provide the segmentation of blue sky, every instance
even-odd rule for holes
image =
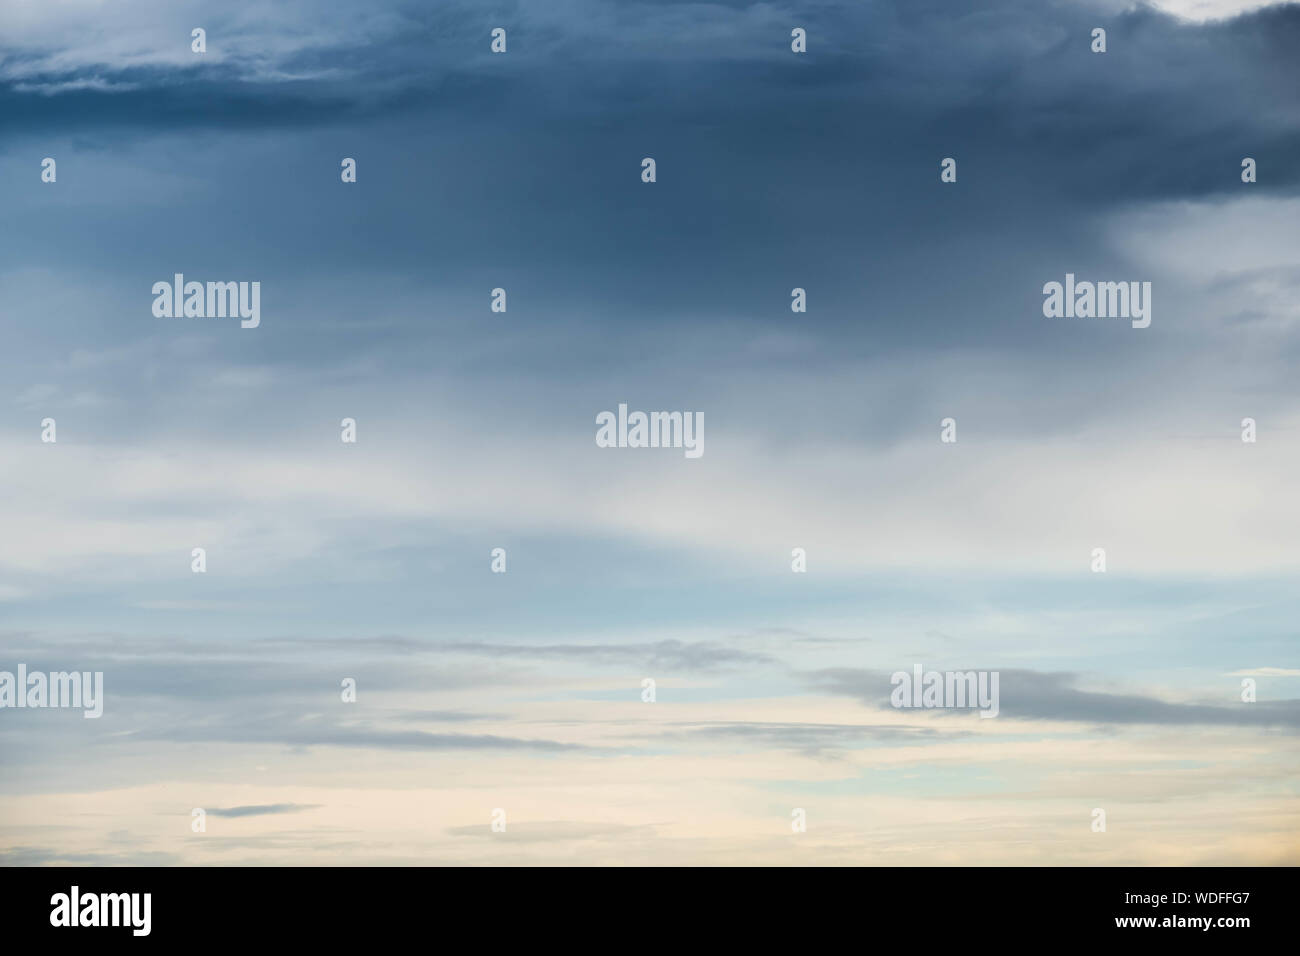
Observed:
[[[1296,4],[1063,2],[737,3],[133,3],[108,19],[97,3],[7,3],[0,31],[0,668],[104,670],[105,714],[0,710],[0,859],[6,862],[1295,863],[1300,429],[1294,370],[1300,354],[1299,8]],[[1001,717],[893,711],[888,674],[914,666],[1002,671]],[[595,447],[595,415],[619,405],[703,412],[706,454]],[[1153,324],[1043,317],[1041,287],[1064,277],[1152,282]],[[261,282],[262,324],[153,316],[150,286],[179,272],[194,280]],[[190,832],[193,807],[213,812],[206,834]],[[1094,807],[1109,808],[1109,832],[1089,831]],[[789,833],[793,807],[808,810],[808,833]],[[808,30],[808,53],[790,52],[791,28]],[[190,573],[191,548],[207,549],[208,572]],[[339,701],[341,678],[358,680],[357,703]],[[342,418],[358,421],[357,444],[339,442]],[[1107,29],[1107,53],[1089,52],[1092,28]],[[341,158],[357,159],[357,183],[340,182]],[[1242,678],[1258,680],[1259,701],[1240,702]],[[506,54],[488,50],[495,26],[508,30]],[[43,418],[57,419],[58,443],[39,441]],[[807,549],[808,573],[790,573],[794,547]],[[487,827],[495,807],[510,814],[505,835]],[[807,289],[808,312],[790,312],[793,287]],[[951,155],[959,180],[941,184],[938,164]],[[508,573],[490,573],[495,547],[508,550]],[[940,420],[952,416],[959,441],[940,443]],[[190,52],[192,28],[207,30],[207,53]],[[1240,441],[1242,418],[1258,421],[1258,442]],[[495,287],[508,290],[508,312],[489,311]],[[57,182],[40,181],[42,158],[57,159]],[[1245,156],[1258,162],[1258,183],[1240,181]],[[1107,573],[1089,571],[1095,547],[1107,549]]]

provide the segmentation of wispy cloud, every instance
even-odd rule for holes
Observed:
[[[204,811],[211,816],[238,818],[243,817],[290,814],[318,808],[314,805],[282,804],[269,804],[265,805],[254,805],[225,808],[208,808]]]
[[[1232,705],[1167,701],[1145,695],[1083,690],[1077,687],[1082,675],[1000,668],[1001,716],[1017,719],[1078,722],[1099,724],[1198,725],[1300,729],[1300,699],[1241,702]],[[890,710],[890,674],[837,667],[809,674],[812,685],[831,693],[855,697],[873,706]]]

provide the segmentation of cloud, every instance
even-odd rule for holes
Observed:
[[[172,866],[183,865],[184,854],[166,851],[82,852],[34,846],[0,847],[0,866],[25,867],[54,865],[71,866]]]
[[[451,827],[445,833],[455,837],[485,838],[513,843],[539,844],[558,843],[569,846],[576,842],[590,841],[617,840],[633,836],[654,837],[654,824],[648,824],[639,826],[577,821],[531,821],[508,822],[505,831],[493,831],[489,825]]]
[[[548,753],[593,751],[595,749],[578,744],[542,739],[529,739],[483,734],[436,734],[418,731],[391,731],[360,726],[330,725],[319,727],[302,726],[293,715],[267,715],[261,716],[255,725],[177,726],[133,733],[128,736],[141,740],[176,743],[221,742],[298,747],[341,747],[374,750],[439,751],[510,751]]]
[[[539,658],[577,661],[595,665],[622,665],[630,663],[676,671],[701,672],[773,662],[773,658],[767,654],[731,648],[716,643],[665,640],[651,643],[603,644],[499,644],[460,642],[429,645],[428,649],[433,651],[518,658]]]
[[[10,416],[0,416],[0,597],[13,630],[0,635],[0,661],[105,671],[104,718],[26,709],[0,720],[0,841],[24,854],[174,853],[188,863],[485,861],[856,862],[1224,862],[1268,858],[1293,830],[1295,701],[1236,704],[1228,670],[1291,653],[1300,526],[1296,232],[1300,107],[1297,8],[1277,6],[1225,21],[1190,22],[1129,3],[1017,0],[980,4],[523,2],[501,9],[511,53],[493,57],[480,4],[232,0],[210,10],[147,0],[116,13],[111,31],[93,0],[0,4],[0,183],[6,183],[0,304],[14,331],[0,357]],[[1005,661],[1000,721],[886,711],[889,661],[946,658]],[[710,438],[700,461],[595,448],[594,414],[619,403],[703,411]],[[258,331],[151,316],[150,284],[173,275],[262,281],[264,321]],[[1062,275],[1154,281],[1153,327],[1044,320],[1040,289]],[[314,807],[244,817],[238,839],[175,841],[177,816],[206,801],[229,808]],[[1102,796],[1127,802],[1125,833],[1089,843],[1078,812]],[[789,806],[809,806],[819,842],[790,848]],[[486,807],[511,807],[511,843],[489,841]],[[488,313],[487,290],[509,288],[509,315]],[[809,53],[788,52],[792,24],[809,28]],[[38,183],[37,162],[58,157],[58,184]],[[358,183],[339,183],[340,157],[359,158]],[[959,158],[959,183],[938,183],[943,156]],[[338,442],[341,417],[359,420],[359,444]],[[1095,25],[1107,26],[1110,53],[1087,52]],[[58,417],[58,445],[38,441],[42,417]],[[208,29],[209,54],[189,52],[191,27]],[[637,176],[644,155],[660,160],[653,189]],[[810,312],[789,313],[792,286],[808,289]],[[509,549],[509,574],[489,573],[493,547]],[[208,548],[208,574],[189,573],[192,547]],[[662,689],[653,707],[638,699],[643,674]],[[1107,548],[1108,573],[1088,572],[1091,548]],[[1259,183],[1239,182],[1245,155],[1259,160]],[[358,703],[339,701],[342,677],[358,678]],[[937,441],[946,416],[958,419],[958,444]],[[793,547],[808,550],[809,573],[789,572]],[[1244,416],[1259,420],[1258,444],[1239,440]]]
[[[1300,729],[1300,700],[1263,701],[1226,706],[1214,704],[1170,702],[1142,695],[1082,690],[1075,686],[1082,679],[1078,674],[1000,668],[1000,717],[1013,719],[1076,722],[1094,724],[1200,726]],[[807,675],[812,685],[829,693],[859,698],[863,703],[885,710],[893,710],[889,697],[891,689],[890,674],[847,668],[827,668]],[[940,714],[959,712],[935,710]],[[963,672],[971,668],[952,668]]]
[[[1152,6],[1186,20],[1198,21],[1224,19],[1255,11],[1271,6],[1282,6],[1293,2],[1293,0],[1150,0]]]
[[[220,817],[243,817],[288,814],[317,809],[320,805],[304,805],[289,803],[275,804],[240,806],[225,808],[216,808],[204,809],[208,815]]]
[[[656,735],[656,739],[677,736],[683,739],[714,742],[731,748],[739,744],[750,744],[758,747],[783,749],[815,757],[832,756],[841,751],[860,748],[879,743],[921,743],[928,739],[951,739],[964,735],[960,732],[948,733],[938,728],[892,724],[869,725],[859,724],[828,724],[784,722],[736,721],[682,725],[680,730]]]
[[[1005,0],[970,11],[955,11],[944,0],[917,0],[905,11],[844,1],[808,9],[770,4],[529,3],[501,16],[512,36],[509,54],[488,53],[489,27],[469,0],[426,9],[402,3],[377,3],[358,9],[301,1],[268,7],[245,0],[226,5],[208,21],[209,54],[190,53],[191,12],[151,0],[134,6],[111,33],[96,29],[94,17],[78,4],[56,4],[42,16],[7,14],[0,22],[6,41],[4,123],[21,128],[130,125],[151,128],[266,128],[269,124],[331,126],[391,112],[442,111],[451,103],[528,122],[543,98],[548,122],[589,127],[592,114],[637,116],[643,137],[663,142],[665,113],[715,116],[725,103],[734,137],[756,138],[755,121],[783,123],[773,104],[792,106],[801,114],[790,147],[836,135],[855,145],[890,130],[894,156],[883,164],[872,150],[858,156],[859,165],[885,173],[901,156],[924,155],[932,166],[941,139],[962,144],[964,157],[990,177],[1009,169],[1028,193],[1055,182],[1057,195],[1092,197],[1208,190],[1210,158],[1222,154],[1223,135],[1188,135],[1189,122],[1272,153],[1296,139],[1297,107],[1285,101],[1240,111],[1243,96],[1297,79],[1289,44],[1300,27],[1300,8],[1292,4],[1267,7],[1230,20],[1193,24],[1144,5],[1110,13],[1111,49],[1103,58],[1087,51],[1098,12],[1079,3]],[[738,186],[768,174],[765,155],[793,153],[775,137],[763,136],[763,152],[746,154],[732,174]],[[1131,157],[1172,138],[1180,142],[1180,157],[1151,172],[1133,168]],[[788,51],[790,22],[809,29],[809,53],[797,62]],[[825,187],[789,178],[787,196],[815,195]],[[1273,176],[1294,184],[1296,172],[1279,163]],[[675,141],[689,145],[695,134],[678,123]],[[1091,110],[1069,108],[1085,88]],[[816,110],[805,109],[809,90],[818,91]],[[1051,177],[1026,175],[1050,162]],[[736,91],[751,91],[738,109]]]
[[[384,646],[395,653],[480,656],[494,658],[564,660],[599,666],[620,666],[630,663],[680,670],[706,672],[720,669],[774,662],[774,658],[766,653],[734,648],[715,642],[671,639],[649,642],[551,644],[547,643],[506,643],[463,641],[442,641],[395,637],[367,640],[367,646]],[[270,640],[268,644],[281,646],[308,645],[344,649],[356,646],[356,640],[305,638]]]
[[[495,720],[508,720],[508,715],[487,713],[473,713],[461,711],[441,710],[420,710],[391,715],[390,719],[403,721],[436,723],[441,722],[465,722]]]

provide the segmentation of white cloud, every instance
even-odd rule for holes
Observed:
[[[0,467],[6,535],[0,541],[0,565],[40,572],[97,559],[186,552],[195,544],[225,551],[224,565],[257,574],[330,545],[331,522],[346,516],[381,522],[436,518],[451,527],[607,535],[716,555],[746,566],[780,565],[792,546],[806,547],[817,574],[854,574],[865,569],[911,567],[1084,574],[1092,547],[1106,547],[1112,574],[1271,572],[1300,564],[1300,503],[1291,492],[1291,477],[1300,469],[1299,420],[1285,421],[1254,405],[1225,405],[1220,423],[1185,421],[1183,428],[1203,430],[1199,439],[1165,428],[1102,428],[1075,434],[982,439],[968,420],[969,435],[950,447],[938,442],[938,426],[900,445],[802,443],[793,454],[776,436],[713,427],[704,458],[691,462],[672,452],[598,449],[584,427],[542,436],[493,431],[481,418],[410,427],[405,440],[381,442],[363,430],[361,444],[346,447],[322,428],[320,438],[270,447],[218,440],[165,447],[89,445],[66,415],[57,445],[43,445],[33,427]],[[1257,445],[1242,444],[1236,424],[1244,407],[1265,422]],[[163,511],[149,508],[157,500],[173,503]]]
[[[1271,6],[1281,6],[1292,0],[1150,0],[1152,6],[1187,20],[1200,21],[1229,18],[1237,15]]]

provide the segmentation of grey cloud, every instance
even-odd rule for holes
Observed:
[[[1300,700],[1262,701],[1232,705],[1169,702],[1139,695],[1081,690],[1076,686],[1082,679],[1081,674],[994,668],[984,669],[1000,671],[1000,717],[1102,724],[1250,727],[1255,728],[1279,728],[1291,731],[1300,729]],[[813,671],[807,675],[811,685],[833,694],[854,697],[867,705],[890,710],[890,673],[842,668]],[[972,668],[953,668],[964,671]]]
[[[605,643],[579,644],[511,644],[491,642],[451,641],[422,641],[392,637],[383,639],[390,650],[412,654],[445,654],[479,656],[494,658],[558,660],[605,666],[636,664],[682,670],[708,671],[773,662],[774,658],[764,653],[732,648],[713,642],[692,642],[670,639],[660,641],[621,644]],[[358,647],[368,639],[346,642],[333,639],[323,642],[310,638],[300,639],[284,639],[281,643],[323,644],[336,647]]]
[[[105,694],[111,699],[178,698],[193,702],[215,702],[252,698],[336,699],[343,677],[352,677],[370,691],[411,690],[434,692],[516,684],[530,677],[528,670],[507,662],[422,664],[406,659],[413,651],[436,649],[438,645],[393,638],[374,640],[367,638],[331,641],[277,640],[226,643],[104,634],[57,638],[18,632],[0,633],[0,669],[5,661],[24,661],[32,671],[73,669],[104,672]]]
[[[208,815],[220,817],[244,817],[295,813],[318,808],[321,805],[284,803],[282,804],[250,805],[227,808],[216,808],[204,809]]]
[[[556,841],[598,840],[640,834],[649,837],[655,837],[654,824],[638,825],[626,825],[569,821],[526,821],[522,822],[509,822],[505,831],[494,832],[488,824],[447,828],[445,833],[458,837],[475,837],[519,843],[546,843]]]
[[[494,735],[438,734],[416,731],[391,731],[364,725],[328,724],[320,727],[288,714],[264,714],[255,721],[244,723],[221,722],[212,724],[176,725],[128,734],[124,739],[188,743],[197,742],[219,742],[286,746],[295,748],[340,747],[408,751],[513,751],[545,753],[578,752],[599,752],[598,748],[544,739],[527,739]]]
[[[177,865],[183,862],[182,856],[176,853],[151,851],[114,853],[102,852],[86,852],[74,853],[58,851],[43,847],[25,846],[0,848],[0,866],[27,867],[53,865],[82,866],[166,866]]]
[[[958,736],[966,736],[966,732],[945,732],[935,728],[910,726],[775,722],[714,722],[684,725],[680,733],[669,735],[685,739],[713,741],[726,744],[751,743],[757,746],[791,750],[811,756],[824,756],[839,751],[859,748],[874,743],[899,743],[948,740]]]
[[[612,665],[634,663],[675,670],[711,671],[720,669],[771,662],[774,658],[762,653],[734,649],[707,642],[686,642],[678,640],[664,640],[660,642],[632,644],[555,644],[551,645],[455,643],[437,646],[442,651],[527,658],[532,657]]]
[[[496,713],[475,713],[462,711],[440,710],[419,710],[395,714],[391,715],[390,719],[399,721],[420,722],[440,722],[453,723],[509,719],[509,715]]]

